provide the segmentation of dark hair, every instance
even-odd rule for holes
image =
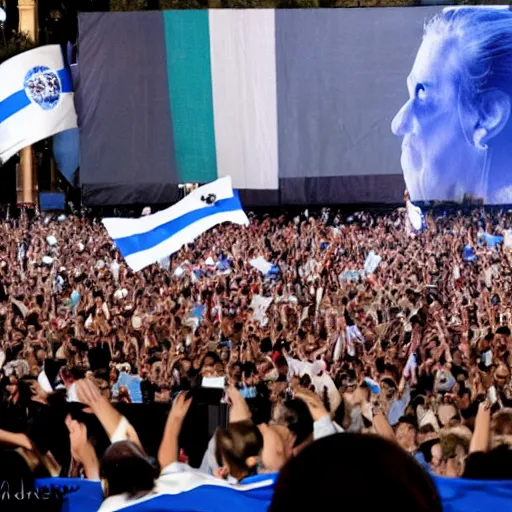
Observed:
[[[511,334],[510,328],[507,326],[501,326],[496,330],[496,334],[508,336],[512,335]]]
[[[431,479],[411,457],[396,444],[375,436],[343,433],[327,437],[315,442],[289,461],[279,475],[269,512],[307,512],[331,508],[333,503],[339,503],[339,486],[342,481],[348,503],[357,501],[358,512],[371,512],[382,509],[388,509],[397,512],[442,512],[442,506],[435,487]]]
[[[330,407],[330,403],[327,386],[324,386],[323,392],[322,395],[322,400],[325,408],[329,413],[331,409]]]
[[[391,388],[395,389],[396,391],[397,387],[396,382],[392,379],[388,377],[386,377],[381,380],[381,383],[385,383],[386,384]]]
[[[203,365],[206,358],[210,358],[213,360],[213,364],[220,362],[220,358],[217,353],[210,351],[206,353],[202,361],[204,362],[202,363]]]
[[[300,377],[299,380],[300,387],[309,389],[312,384],[312,381],[310,375],[306,373]]]
[[[65,363],[62,361],[55,359],[46,359],[44,363],[44,371],[53,389],[56,385],[59,378],[59,373],[61,369]]]
[[[110,445],[110,440],[103,427],[95,415],[85,412],[86,405],[75,402],[67,403],[66,412],[72,419],[82,424],[86,427],[88,439],[94,449],[99,460]]]
[[[243,364],[242,369],[245,378],[249,378],[257,373],[257,369],[255,364],[251,361],[250,361]]]
[[[417,426],[417,422],[414,416],[408,415],[406,415],[399,418],[399,420],[398,425],[402,424],[406,424],[411,426],[415,428],[416,430]]]
[[[27,407],[32,398],[34,394],[32,386],[38,382],[35,377],[30,375],[25,375],[18,380],[19,402],[23,407]]]
[[[267,337],[260,341],[260,349],[262,353],[268,353],[272,351],[272,342],[271,338]]]
[[[463,478],[481,480],[512,480],[512,451],[506,445],[502,445],[486,453],[482,452],[473,453],[468,456],[465,467]]]
[[[345,401],[343,400],[342,399],[334,414],[333,420],[339,425],[342,426],[345,418]]]
[[[44,489],[44,494],[47,494],[48,499],[41,499],[42,492],[36,494],[35,483],[35,476],[32,472],[26,460],[21,454],[14,450],[2,449],[0,452],[0,480],[3,484],[2,488],[2,492],[8,491],[10,498],[7,499],[1,498],[1,508],[2,512],[31,512],[35,510],[43,512],[59,512],[63,503],[51,492],[47,493],[48,489]],[[24,499],[14,499],[14,494],[21,494],[22,491]]]
[[[217,463],[221,466],[225,462],[229,465],[230,471],[236,473],[231,475],[240,478],[244,478],[256,474],[257,470],[257,464],[249,465],[246,460],[252,457],[259,457],[263,448],[263,437],[257,426],[251,421],[241,421],[232,423],[225,428],[218,428],[215,435]]]
[[[109,373],[108,369],[104,368],[101,368],[94,371],[94,376],[97,380],[98,379],[104,380],[108,382],[109,380]]]
[[[283,367],[288,365],[286,364],[288,364],[286,359],[281,353],[277,358],[276,356],[275,363],[276,367]]]
[[[159,468],[151,461],[146,456],[135,444],[129,441],[122,441],[113,444],[106,451],[102,458],[100,465],[100,476],[107,481],[106,497],[119,495],[127,493],[132,498],[140,498],[153,490],[155,482],[159,475]]]
[[[298,446],[305,442],[313,433],[313,426],[314,422],[308,407],[302,400],[296,399],[292,399],[284,402],[278,409],[278,417],[273,419],[277,421],[277,422],[286,424],[291,433],[295,435],[295,440],[294,447]]]

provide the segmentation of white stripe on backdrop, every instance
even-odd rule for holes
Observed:
[[[218,177],[231,175],[235,189],[278,189],[277,93],[276,88],[275,25],[275,11],[270,10],[210,10],[209,14],[213,101]]]

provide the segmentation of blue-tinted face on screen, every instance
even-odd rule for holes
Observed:
[[[460,100],[460,51],[454,40],[433,34],[426,37],[419,48],[411,71],[407,79],[409,98],[393,119],[392,130],[395,135],[403,137],[401,163],[407,188],[412,200],[461,200],[465,193],[480,194],[478,181],[482,178],[482,170],[484,166],[485,153],[474,146],[473,133],[474,116],[465,111]]]

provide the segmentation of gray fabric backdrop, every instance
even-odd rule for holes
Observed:
[[[135,13],[117,13],[114,17],[108,13],[81,14],[79,18],[79,78],[75,88],[81,143],[81,158],[80,179],[86,204],[127,204],[144,202],[163,203],[172,201],[176,196],[177,175],[172,136],[172,121],[170,115],[163,18],[160,12],[139,12]]]

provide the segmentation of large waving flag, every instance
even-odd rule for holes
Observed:
[[[134,219],[107,218],[102,221],[109,234],[113,239],[128,265],[136,272],[176,252],[185,244],[193,242],[196,238],[206,231],[219,224],[226,222],[242,225],[248,225],[249,221],[241,205],[238,195],[232,191],[231,177],[225,177],[195,190],[179,202],[167,209],[152,215]]]
[[[74,103],[71,77],[65,66],[60,46],[56,45],[47,45],[25,52],[4,62],[0,67],[0,164],[4,163],[21,149],[43,139],[65,130],[77,127],[77,118]]]

